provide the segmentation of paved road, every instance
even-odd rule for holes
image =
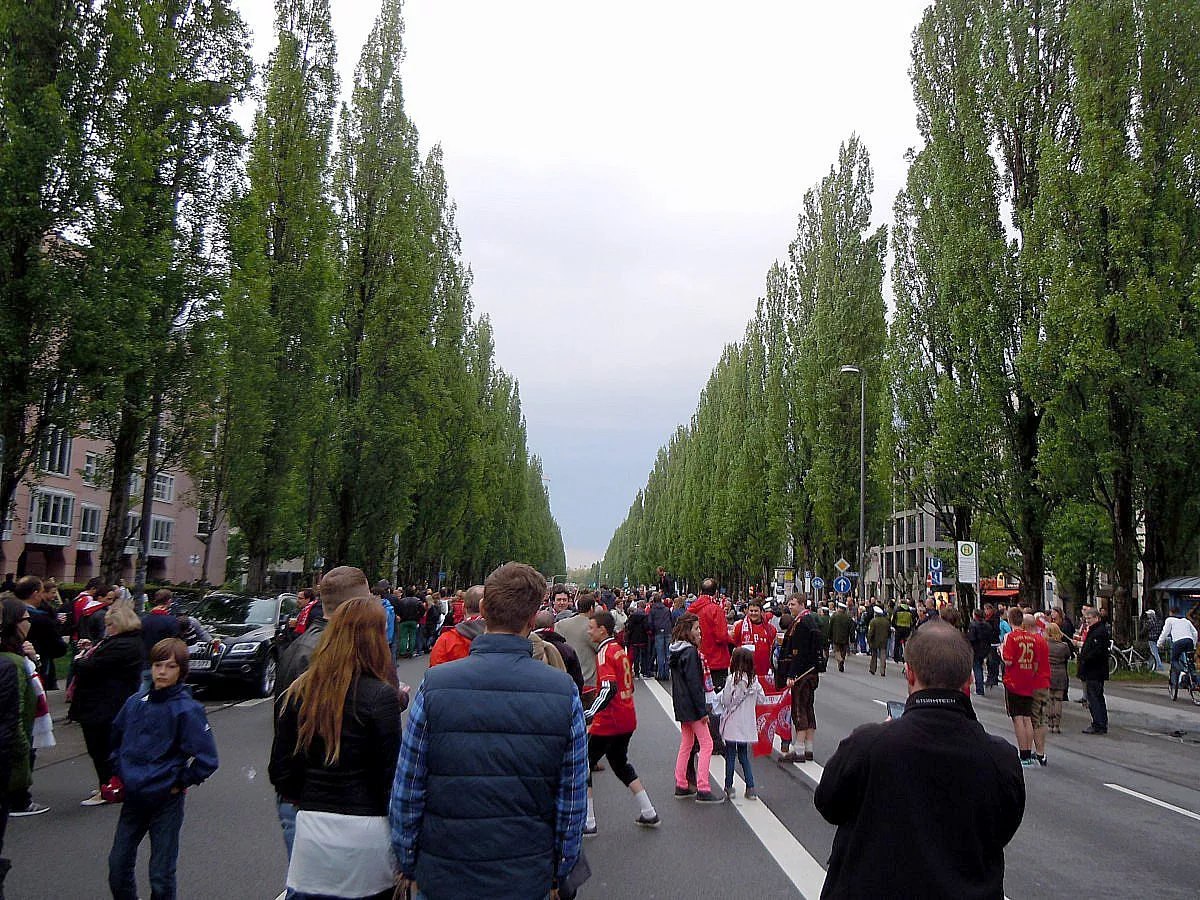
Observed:
[[[594,873],[584,896],[656,898],[743,896],[751,891],[769,897],[816,896],[834,832],[813,809],[811,797],[823,762],[852,727],[884,717],[877,700],[904,697],[904,681],[896,671],[883,678],[868,676],[864,660],[851,658],[845,674],[828,673],[817,692],[817,766],[756,760],[755,771],[762,802],[704,805],[672,799],[672,769],[679,733],[668,713],[670,696],[655,682],[639,682],[635,693],[640,723],[630,753],[664,821],[658,830],[637,829],[635,801],[609,772],[596,774],[596,806],[600,835],[585,842]],[[1194,898],[1200,879],[1200,857],[1193,851],[1200,837],[1200,709],[1167,703],[1163,689],[1112,688],[1112,730],[1106,739],[1078,734],[1088,721],[1078,704],[1069,706],[1063,735],[1051,738],[1048,769],[1026,770],[1029,799],[1025,820],[1007,855],[1006,895],[1014,900],[1084,893],[1091,897]],[[188,797],[180,863],[181,898],[275,899],[283,886],[286,864],[265,769],[271,734],[270,704],[209,696],[206,701],[221,756],[221,771]],[[115,808],[84,809],[78,806],[94,777],[76,728],[58,725],[60,746],[39,756],[34,794],[53,809],[47,815],[10,821],[5,851],[14,861],[9,896],[21,900],[86,900],[106,896],[106,859],[117,817]],[[976,703],[980,719],[994,734],[1012,735],[997,694]],[[419,683],[424,660],[401,662],[401,678]],[[140,880],[143,897],[149,897],[143,849]],[[1153,804],[1152,799],[1169,803],[1180,811]]]

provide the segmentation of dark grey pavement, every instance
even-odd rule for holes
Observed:
[[[1162,688],[1110,686],[1112,730],[1106,738],[1078,734],[1089,720],[1077,703],[1068,707],[1062,736],[1050,736],[1048,768],[1026,770],[1029,801],[1025,820],[1007,855],[1006,895],[1014,900],[1057,896],[1191,898],[1200,882],[1200,820],[1142,799],[1153,798],[1200,816],[1200,708],[1169,703]],[[754,760],[761,804],[706,805],[673,800],[673,764],[679,736],[653,684],[637,682],[639,728],[629,752],[664,822],[657,830],[636,827],[636,802],[609,771],[595,774],[599,835],[584,842],[594,874],[582,896],[601,898],[684,898],[759,895],[772,898],[802,895],[783,867],[796,874],[798,857],[810,855],[824,865],[834,833],[811,806],[818,768]],[[271,737],[270,703],[210,697],[205,699],[221,757],[221,770],[206,784],[189,792],[179,867],[181,898],[275,899],[283,887],[286,863],[266,767]],[[14,861],[8,896],[17,900],[86,900],[107,896],[106,863],[118,809],[78,807],[95,778],[76,727],[58,724],[59,747],[39,755],[33,795],[53,808],[46,815],[10,821],[4,854]],[[845,674],[827,673],[817,693],[817,763],[827,760],[842,737],[859,724],[884,718],[878,699],[901,699],[906,691],[898,667],[883,678],[868,676],[864,659],[850,659]],[[1012,738],[998,692],[976,703],[980,719],[991,732]],[[424,658],[400,663],[401,678],[416,685],[425,666]],[[142,897],[148,898],[145,845],[139,863]]]

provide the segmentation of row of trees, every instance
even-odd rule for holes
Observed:
[[[564,571],[564,550],[536,457],[528,451],[517,383],[496,365],[489,322],[474,316],[440,152],[420,153],[416,128],[405,112],[399,66],[403,54],[401,1],[386,0],[360,57],[349,102],[341,105],[328,0],[276,0],[276,46],[256,88],[245,25],[228,0],[0,0],[0,437],[4,438],[0,507],[6,509],[53,429],[85,427],[113,444],[104,472],[112,487],[100,558],[108,578],[121,570],[132,475],[143,473],[148,507],[157,469],[183,466],[198,484],[194,500],[213,524],[232,523],[247,556],[249,589],[261,590],[271,562],[290,557],[360,565],[374,575],[398,569],[404,578],[474,580],[503,559],[523,558],[549,571]],[[233,106],[253,92],[258,107],[249,139],[233,120]],[[141,542],[148,547],[150,516],[142,516]]]
[[[793,540],[797,565],[818,567],[847,546],[856,475],[847,413],[855,408],[852,384],[836,381],[837,362],[863,364],[868,382],[868,438],[873,449],[868,500],[873,535],[892,506],[932,509],[944,534],[982,540],[996,566],[1021,571],[1023,599],[1041,606],[1045,570],[1053,569],[1063,592],[1076,601],[1095,595],[1099,573],[1110,583],[1118,638],[1131,635],[1135,592],[1195,567],[1200,536],[1200,469],[1193,462],[1200,435],[1200,167],[1200,3],[1165,0],[1119,0],[1103,4],[1066,0],[938,0],[914,30],[911,73],[922,145],[910,155],[907,185],[895,202],[891,239],[895,309],[886,328],[863,307],[878,292],[882,272],[858,267],[865,280],[845,284],[831,274],[827,318],[811,315],[802,288],[807,268],[795,249],[813,234],[827,273],[844,272],[862,251],[864,230],[841,234],[832,224],[857,221],[854,193],[838,191],[830,227],[812,230],[808,199],[789,261],[771,268],[765,296],[743,342],[726,350],[690,426],[676,433],[609,549],[605,569],[641,574],[658,562],[689,572],[757,572]],[[828,344],[824,321],[856,322],[861,315],[878,342]],[[823,448],[805,411],[816,407],[844,436],[838,449]],[[735,421],[706,445],[703,434],[724,417]]]

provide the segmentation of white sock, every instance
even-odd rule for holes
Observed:
[[[656,814],[655,810],[651,802],[647,791],[644,789],[634,795],[640,807],[642,815],[647,818],[653,818]]]
[[[806,753],[813,753],[813,742],[810,740],[805,740],[804,744]]]
[[[592,797],[590,794],[587,798],[586,823],[586,827],[591,828],[596,827],[596,822]]]

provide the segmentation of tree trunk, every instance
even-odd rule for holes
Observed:
[[[1139,551],[1134,519],[1133,476],[1128,467],[1119,462],[1113,474],[1113,519],[1114,589],[1112,599],[1111,617],[1114,640],[1125,643],[1132,641],[1134,634],[1134,592],[1137,559]]]
[[[251,594],[261,594],[266,588],[271,554],[269,544],[262,546],[248,545],[248,566],[246,590]]]
[[[113,443],[109,506],[101,546],[101,559],[100,574],[106,583],[112,585],[123,576],[125,544],[129,535],[127,521],[130,505],[130,480],[135,468],[137,451],[140,443],[142,424],[140,411],[125,403],[122,410],[116,439]]]
[[[159,469],[159,457],[163,401],[162,390],[155,392],[152,398],[151,412],[142,500],[138,555],[135,570],[134,586],[132,591],[135,599],[143,596],[145,590],[146,576],[151,541],[155,482]]]

